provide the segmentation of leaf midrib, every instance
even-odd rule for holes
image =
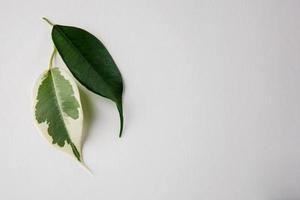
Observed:
[[[53,84],[51,84],[55,94],[56,99],[55,97],[54,100],[55,98],[54,102],[58,108],[59,112],[59,117],[63,123],[63,125],[67,132],[68,138],[69,141],[66,142],[69,142],[67,143],[72,142],[70,138],[69,131],[64,120],[63,115],[63,110],[60,108],[62,107],[61,100],[59,96],[56,88],[57,88],[56,84],[55,83],[55,79],[52,71],[50,68],[49,72],[51,77],[52,83]]]

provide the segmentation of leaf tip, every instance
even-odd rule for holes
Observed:
[[[91,169],[81,160],[82,161],[79,161],[81,167],[89,173],[89,174],[93,176],[93,173]]]
[[[123,112],[122,103],[117,103],[117,108],[119,113],[120,121],[120,125],[119,138],[123,137],[122,136],[124,121],[123,116]]]

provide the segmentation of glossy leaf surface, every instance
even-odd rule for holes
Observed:
[[[54,25],[52,31],[52,39],[58,51],[66,65],[77,80],[88,89],[97,94],[112,100],[116,103],[120,118],[120,135],[121,137],[123,126],[123,119],[122,100],[123,86],[121,74],[113,59],[103,44],[94,36],[88,32],[82,29],[68,26]]]

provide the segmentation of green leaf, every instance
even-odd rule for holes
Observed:
[[[121,74],[113,59],[103,44],[94,36],[88,32],[82,29],[74,27],[58,25],[54,25],[52,31],[52,39],[58,51],[66,65],[77,80],[88,89],[97,94],[112,100],[116,103],[120,118],[120,132],[119,136],[121,137],[123,126],[122,94],[123,90],[123,86]]]
[[[35,89],[35,100],[34,110],[36,123],[42,134],[51,143],[56,147],[68,153],[74,157],[79,161],[82,162],[81,153],[82,126],[83,120],[83,114],[78,89],[75,82],[73,80],[66,72],[58,68],[53,68],[44,72],[37,82]]]

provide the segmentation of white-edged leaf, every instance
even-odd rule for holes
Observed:
[[[82,163],[82,157],[81,153],[82,145],[82,135],[83,115],[78,88],[75,82],[67,72],[58,68],[52,68],[52,69],[45,71],[37,81],[34,91],[34,119],[38,128],[42,134],[53,146],[66,152],[77,160]]]

